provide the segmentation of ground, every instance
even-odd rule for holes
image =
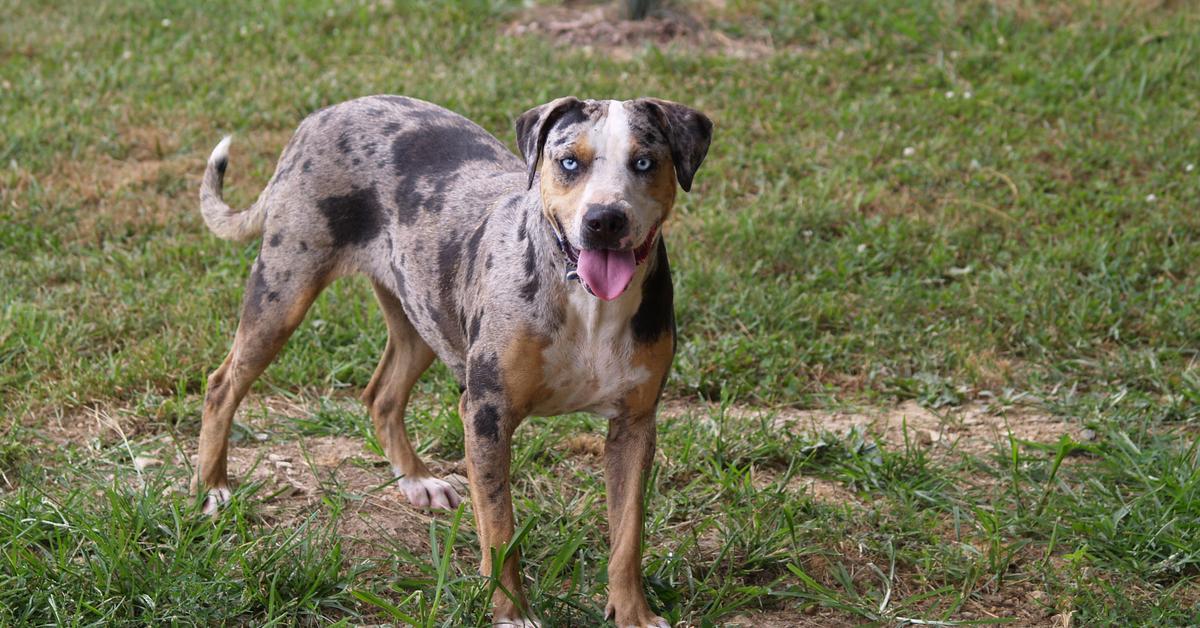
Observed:
[[[607,7],[584,3],[430,2],[158,3],[0,3],[0,360],[0,623],[249,623],[486,625],[491,579],[480,575],[470,505],[455,514],[414,511],[396,491],[357,397],[384,346],[384,327],[365,281],[343,280],[329,289],[237,415],[230,462],[237,481],[234,503],[214,519],[203,516],[188,488],[206,377],[227,351],[254,246],[216,241],[199,220],[197,193],[205,157],[224,133],[235,133],[226,198],[246,207],[262,187],[299,119],[324,105],[373,92],[405,93],[454,108],[512,144],[512,122],[523,110],[558,96],[671,98],[708,112],[717,127],[709,157],[666,228],[675,278],[680,345],[661,411],[643,563],[651,606],[678,626],[769,626],[870,624],[1185,625],[1200,623],[1200,372],[1196,367],[1200,306],[1200,170],[1200,10],[1185,2],[966,0],[673,2],[642,24],[615,22]],[[530,598],[548,625],[600,625],[607,587],[601,420],[574,416],[531,420],[517,432],[513,490]],[[438,366],[420,381],[410,423],[420,450],[439,474],[463,475],[457,384]]]

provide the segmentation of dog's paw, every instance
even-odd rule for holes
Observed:
[[[220,487],[209,490],[205,498],[202,508],[203,513],[210,516],[215,516],[221,507],[226,504],[231,500],[231,491],[225,487]]]
[[[618,628],[671,628],[670,622],[663,618],[658,616],[654,616],[643,622],[629,623],[617,623]]]
[[[406,477],[401,479],[398,484],[399,488],[414,507],[425,509],[433,509],[452,510],[458,507],[462,500],[455,488],[449,483],[438,478],[426,477],[410,478]]]
[[[648,609],[636,612],[624,613],[618,613],[615,606],[611,601],[606,608],[606,618],[613,620],[618,628],[671,628],[671,624],[667,620],[662,617],[653,615]]]
[[[539,620],[531,618],[520,618],[514,619],[504,618],[500,618],[495,620],[492,624],[493,628],[541,628],[542,624]]]

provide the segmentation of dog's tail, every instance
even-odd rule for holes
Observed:
[[[245,241],[261,235],[266,216],[265,206],[261,198],[245,211],[237,212],[222,200],[223,179],[228,163],[228,153],[232,136],[226,136],[215,148],[208,160],[200,190],[201,210],[206,224],[213,233],[222,239],[238,241]]]

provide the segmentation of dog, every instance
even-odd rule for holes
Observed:
[[[514,122],[520,158],[480,126],[444,108],[413,98],[380,95],[356,99],[323,109],[305,118],[282,153],[271,180],[250,208],[236,212],[221,199],[231,137],[223,138],[209,157],[199,193],[205,225],[220,238],[241,241],[263,236],[259,254],[250,271],[232,349],[207,381],[194,482],[209,513],[231,498],[227,474],[227,446],[233,414],[252,383],[275,357],[321,291],[337,277],[360,272],[370,278],[389,331],[385,351],[362,396],[404,496],[417,508],[454,509],[462,499],[450,484],[434,476],[415,452],[406,432],[404,415],[412,386],[437,357],[459,381],[470,494],[482,552],[481,574],[492,575],[491,549],[504,547],[515,534],[509,476],[512,434],[523,418],[589,411],[610,420],[604,453],[611,551],[607,616],[621,626],[669,626],[651,611],[644,596],[641,563],[645,484],[655,450],[655,412],[676,349],[672,281],[662,229],[680,188],[688,192],[711,143],[713,124],[704,114],[678,103],[646,97],[627,101],[560,98],[526,111]],[[536,626],[522,589],[516,551],[509,551],[501,567],[491,615],[497,625]]]

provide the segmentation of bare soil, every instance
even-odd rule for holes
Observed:
[[[683,3],[675,3],[659,9],[643,20],[624,20],[615,1],[598,4],[577,2],[559,6],[536,6],[524,12],[504,27],[504,34],[513,37],[534,36],[543,37],[559,45],[592,53],[596,52],[620,58],[630,58],[650,45],[697,54],[719,54],[733,58],[752,59],[766,57],[778,51],[768,34],[735,38],[708,26],[702,13],[687,11]]]

